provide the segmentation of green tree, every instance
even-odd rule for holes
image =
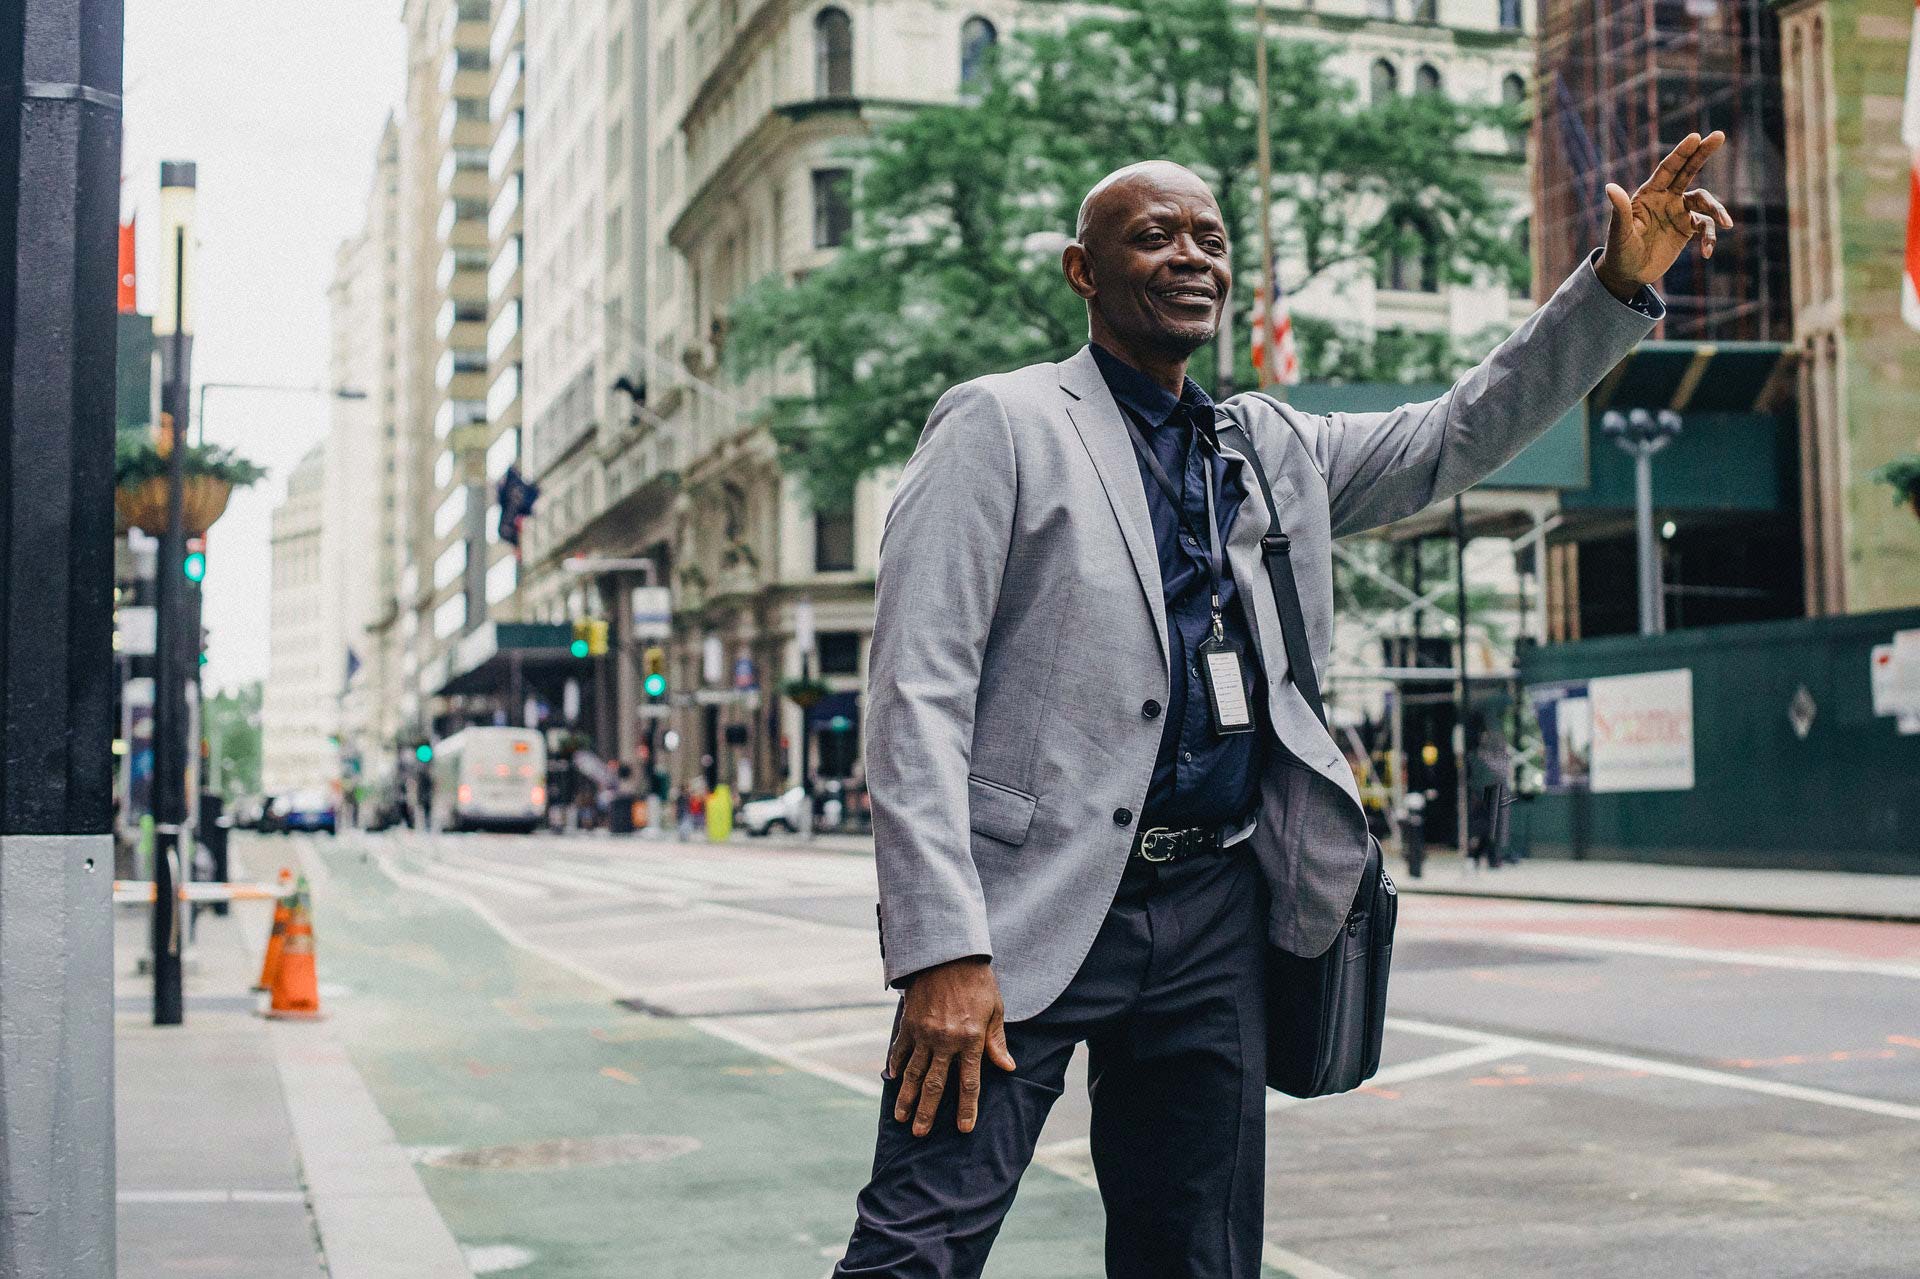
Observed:
[[[859,476],[908,456],[935,398],[957,381],[1071,353],[1085,338],[1084,308],[1059,275],[1058,256],[1082,194],[1106,172],[1140,158],[1164,157],[1189,165],[1214,187],[1235,249],[1237,384],[1253,381],[1244,349],[1259,251],[1253,30],[1232,0],[1118,0],[1098,15],[1079,18],[1060,29],[1014,32],[960,102],[902,111],[856,142],[855,237],[831,262],[795,282],[768,277],[738,298],[728,319],[726,361],[737,376],[768,367],[809,374],[810,393],[775,395],[766,418],[783,456],[823,506],[843,504]],[[1461,107],[1435,95],[1399,96],[1367,105],[1325,68],[1324,46],[1275,38],[1269,42],[1276,255],[1301,266],[1283,282],[1293,292],[1330,272],[1378,260],[1393,250],[1429,253],[1442,280],[1519,269],[1504,210],[1462,144],[1469,128],[1507,113]],[[1380,345],[1324,327],[1302,341],[1309,373],[1355,377],[1457,369],[1467,353],[1457,350],[1376,352]],[[1201,351],[1193,367],[1212,370],[1211,351]]]
[[[209,750],[207,785],[230,798],[259,793],[261,788],[261,684],[256,680],[233,690],[224,690],[203,700],[204,734]]]

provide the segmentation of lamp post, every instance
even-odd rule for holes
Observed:
[[[1665,633],[1664,600],[1658,544],[1655,537],[1652,509],[1652,458],[1682,431],[1681,415],[1666,408],[1655,413],[1642,407],[1626,411],[1608,410],[1601,419],[1602,431],[1635,460],[1636,525],[1640,635],[1654,635]]]
[[[153,812],[155,829],[154,904],[151,925],[154,985],[153,1016],[155,1025],[174,1025],[183,1022],[182,941],[177,886],[189,872],[191,843],[182,838],[189,818],[186,793],[187,735],[188,628],[183,485],[183,458],[188,416],[193,313],[191,279],[196,172],[193,162],[161,163],[160,214],[163,249],[160,302],[153,323],[161,367],[162,423],[167,435],[167,521],[161,536],[156,575],[157,632],[155,666]]]
[[[242,390],[291,394],[327,396],[336,400],[355,401],[369,399],[368,393],[360,388],[314,385],[221,381],[207,381],[200,384],[197,393],[197,406],[194,418],[198,433],[196,443],[204,445],[206,426],[206,400],[210,390]]]

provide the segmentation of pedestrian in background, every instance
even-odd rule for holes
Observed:
[[[1709,254],[1726,211],[1688,183],[1725,138],[1689,136],[1633,196],[1613,185],[1609,238],[1512,337],[1438,399],[1382,413],[1307,414],[1256,393],[1216,406],[1186,374],[1188,357],[1217,335],[1233,278],[1225,226],[1212,192],[1193,172],[1164,161],[1127,166],[1089,191],[1061,266],[1087,310],[1091,343],[1067,360],[974,379],[941,397],[899,482],[880,551],[870,669],[869,764],[885,979],[904,991],[888,1056],[873,1169],[838,1276],[968,1279],[979,1275],[1078,1043],[1089,1043],[1091,1155],[1106,1212],[1106,1272],[1121,1279],[1254,1279],[1263,1254],[1267,945],[1316,957],[1340,934],[1373,851],[1354,775],[1327,731],[1317,689],[1333,629],[1331,539],[1407,517],[1490,474],[1569,410],[1652,329],[1664,309],[1649,289],[1696,235]],[[1263,537],[1285,532],[1294,589],[1270,586]]]

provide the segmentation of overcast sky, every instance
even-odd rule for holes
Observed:
[[[322,4],[261,3],[257,0],[126,0],[124,206],[141,213],[140,304],[147,311],[157,294],[155,215],[159,161],[172,158],[198,162],[198,261],[194,381],[319,385],[328,378],[327,290],[337,244],[360,226],[381,121],[399,97],[404,56],[399,0],[329,0]],[[328,401],[322,397],[214,389],[207,398],[208,439],[235,447],[270,470],[268,481],[236,496],[210,537],[206,611],[210,632],[208,686],[228,687],[265,676],[268,652],[268,517],[295,462],[326,433]]]

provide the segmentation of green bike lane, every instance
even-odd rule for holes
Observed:
[[[480,1274],[577,1279],[822,1279],[845,1241],[856,1193],[868,1169],[877,1104],[834,1083],[756,1055],[682,1021],[630,1012],[597,983],[512,945],[467,906],[399,885],[347,844],[318,850],[328,883],[314,906],[322,973],[332,997],[333,1027],[402,1143],[413,1151],[423,1185]],[[1102,1208],[1094,1190],[1038,1167],[1027,1178],[997,1246],[989,1274],[1098,1279]]]

